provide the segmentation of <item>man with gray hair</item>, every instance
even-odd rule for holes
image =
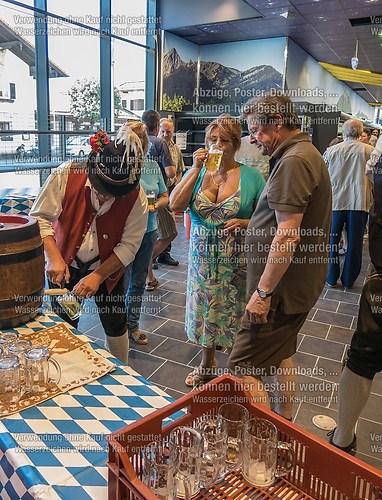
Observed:
[[[243,115],[247,120],[249,132],[256,140],[262,155],[270,155],[270,175],[248,226],[245,244],[247,255],[247,292],[249,301],[229,359],[229,368],[235,374],[244,378],[250,385],[250,390],[254,400],[267,406],[288,419],[292,419],[292,404],[294,399],[296,372],[293,365],[292,357],[297,348],[297,335],[318,298],[324,285],[327,269],[331,206],[331,192],[329,176],[321,155],[311,142],[308,133],[302,133],[299,128],[299,119],[289,98],[282,95],[267,95],[247,102]],[[275,375],[275,380],[270,384],[264,383],[263,376]]]
[[[372,185],[365,173],[365,166],[373,150],[373,147],[358,140],[363,130],[363,125],[361,121],[356,119],[349,119],[343,124],[342,133],[344,139],[342,143],[329,147],[322,156],[328,167],[333,192],[332,203],[332,222],[330,238],[330,261],[327,279],[327,286],[336,287],[338,279],[341,279],[342,284],[345,289],[350,289],[358,277],[361,269],[362,259],[363,238],[369,211],[372,204]],[[340,270],[339,245],[342,230],[346,227],[348,239],[347,251],[342,271]]]

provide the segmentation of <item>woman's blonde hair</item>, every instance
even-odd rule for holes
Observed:
[[[206,146],[208,147],[210,142],[210,138],[213,132],[216,128],[219,132],[219,135],[224,139],[232,141],[235,151],[239,150],[241,143],[241,139],[242,129],[239,121],[235,118],[228,114],[222,114],[217,118],[210,123],[206,128],[205,135]]]
[[[132,129],[135,133],[140,135],[139,139],[140,138],[144,155],[146,155],[148,151],[149,145],[149,140],[147,132],[147,128],[145,124],[143,122],[139,121],[129,120],[131,121],[126,122],[126,125]]]

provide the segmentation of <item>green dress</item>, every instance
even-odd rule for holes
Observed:
[[[192,223],[191,228],[185,324],[187,335],[190,340],[204,347],[219,345],[223,347],[232,347],[246,304],[246,260],[243,248],[245,230],[236,235],[224,231],[224,223],[231,218],[250,218],[256,202],[259,198],[265,183],[260,173],[251,167],[241,166],[240,183],[237,191],[226,199],[219,203],[212,203],[201,189],[202,182],[206,169],[202,170],[196,183],[190,206],[191,219]]]

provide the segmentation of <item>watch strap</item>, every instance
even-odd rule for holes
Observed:
[[[258,294],[261,298],[267,298],[272,296],[273,294],[273,292],[270,292],[268,293],[263,290],[261,290],[258,286],[256,290]]]

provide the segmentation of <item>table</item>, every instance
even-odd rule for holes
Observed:
[[[41,404],[0,420],[0,499],[5,500],[48,499],[81,500],[88,499],[107,500],[107,448],[106,435],[170,403],[173,399],[94,343],[90,342],[93,348],[104,355],[116,365],[116,370],[91,383],[58,396]],[[35,332],[63,321],[53,313],[46,312],[26,325],[8,330],[23,333]],[[69,329],[83,340],[90,340],[66,323]]]
[[[21,192],[19,189],[11,188],[0,190],[0,212],[10,215],[28,215],[31,207],[34,201],[37,194],[34,189],[23,189]]]

